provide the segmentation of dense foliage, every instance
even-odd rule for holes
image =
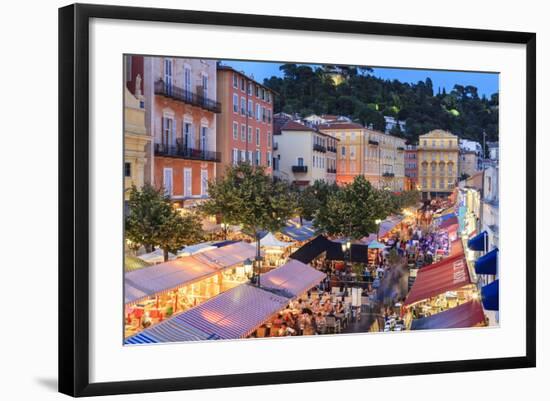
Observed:
[[[398,126],[392,133],[403,137],[416,144],[419,135],[434,129],[445,129],[463,138],[482,142],[483,131],[487,133],[486,141],[498,141],[498,107],[499,101],[497,92],[489,98],[479,95],[476,87],[456,84],[450,93],[434,88],[431,79],[414,84],[404,83],[397,80],[385,80],[372,76],[372,69],[342,66],[322,66],[312,67],[307,65],[285,64],[280,67],[284,77],[273,77],[264,80],[264,84],[277,92],[274,105],[275,112],[297,113],[303,116],[310,114],[332,114],[348,116],[366,126],[370,125],[379,130],[385,129],[384,116],[392,116],[400,120],[406,121],[406,132],[401,132]]]
[[[199,242],[203,237],[203,231],[200,217],[191,211],[183,214],[173,208],[169,198],[165,196],[162,189],[156,189],[150,185],[146,185],[140,190],[133,186],[130,190],[128,206],[128,213],[125,219],[125,228],[126,238],[136,245],[144,246],[149,253],[157,246],[164,250],[164,260],[167,261],[169,252],[175,252],[184,246]]]
[[[252,167],[248,162],[235,166],[229,167],[223,179],[209,183],[209,199],[200,207],[206,215],[220,215],[224,222],[235,225],[241,225],[246,233],[253,235],[262,230],[275,231],[279,230],[294,213],[296,209],[294,198],[290,196],[288,184],[280,181],[274,181],[270,175],[266,174],[263,167]]]

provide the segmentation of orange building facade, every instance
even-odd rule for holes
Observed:
[[[365,130],[363,126],[356,123],[342,122],[319,124],[319,130],[324,133],[338,139],[337,144],[336,179],[336,183],[340,185],[351,183],[359,175],[363,175],[364,169],[363,159],[362,155],[365,144]]]
[[[244,74],[228,66],[218,65],[217,72],[217,99],[221,104],[221,113],[217,118],[217,137],[216,141],[217,149],[221,156],[221,162],[216,165],[216,173],[218,177],[222,177],[229,166],[244,162],[248,162],[254,165],[264,166],[268,174],[272,174],[273,152],[273,105],[274,93],[270,90]]]
[[[148,110],[147,124],[153,138],[154,165],[153,169],[154,185],[158,188],[163,188],[173,201],[181,207],[191,206],[198,200],[208,197],[208,181],[216,178],[216,165],[221,160],[220,153],[216,151],[216,119],[222,108],[216,100],[216,61],[207,60],[160,57],[145,57],[145,69],[150,71],[149,79],[145,81],[145,94],[150,103]]]

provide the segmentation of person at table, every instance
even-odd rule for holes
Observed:
[[[344,307],[342,302],[340,301],[339,300],[334,311],[336,314],[340,314],[344,313]]]

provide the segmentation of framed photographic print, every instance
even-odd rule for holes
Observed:
[[[207,12],[77,4],[59,9],[59,126],[60,240],[59,287],[59,391],[74,396],[84,396],[530,367],[535,364],[535,34],[529,33]]]

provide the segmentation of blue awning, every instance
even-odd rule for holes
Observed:
[[[468,248],[474,251],[481,251],[485,250],[485,243],[487,235],[487,231],[484,231],[469,240],[468,241]]]
[[[451,218],[456,217],[456,214],[453,212],[452,212],[440,216],[436,218],[439,222],[442,222]]]
[[[475,271],[477,274],[496,275],[497,273],[498,248],[495,248],[486,254],[480,257],[475,263]]]
[[[498,279],[485,286],[481,288],[482,301],[483,305],[486,310],[490,310],[497,311],[499,310],[499,281]]]

